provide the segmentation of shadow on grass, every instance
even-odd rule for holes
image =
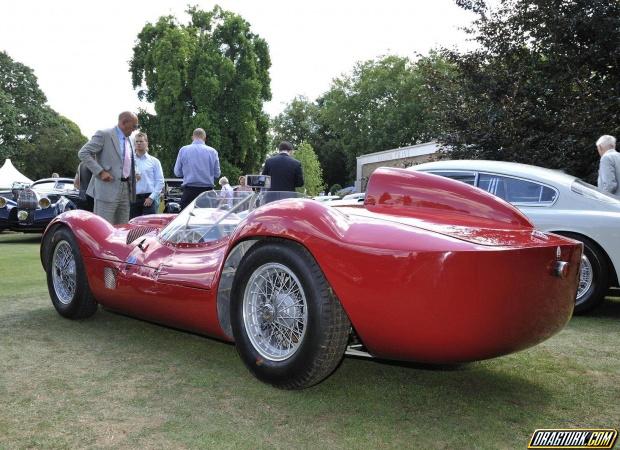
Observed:
[[[600,305],[591,311],[583,315],[583,317],[600,317],[609,318],[613,319],[620,320],[620,298],[616,297],[607,297]],[[615,290],[614,295],[618,294],[619,292]]]
[[[300,392],[281,391],[263,384],[249,375],[231,344],[191,333],[176,330],[100,309],[91,319],[72,321],[59,317],[51,306],[34,310],[14,311],[4,316],[0,330],[9,328],[32,339],[33,330],[38,330],[39,336],[34,339],[46,344],[50,339],[85,348],[97,349],[96,353],[88,353],[94,364],[103,366],[104,370],[119,371],[136,370],[150,376],[169,367],[180,367],[184,377],[178,381],[204,391],[201,395],[208,397],[211,389],[231,390],[241,403],[254,398],[257,403],[281,403],[283,408],[298,416],[312,415],[311,411],[330,409],[325,402],[356,411],[367,421],[404,414],[403,419],[420,414],[440,415],[444,421],[459,423],[464,414],[481,420],[490,419],[502,408],[527,407],[531,411],[544,410],[551,401],[552,394],[544,386],[530,380],[521,373],[523,368],[515,370],[498,360],[456,365],[434,365],[361,358],[348,356],[334,373],[323,383]],[[306,400],[313,404],[304,406]]]
[[[35,243],[40,242],[42,237],[42,233],[15,233],[9,232],[7,233],[0,233],[0,244],[14,244]]]

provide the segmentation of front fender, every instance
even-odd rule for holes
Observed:
[[[106,253],[116,254],[118,255],[123,253],[123,248],[126,248],[126,242],[122,239],[115,239],[115,234],[116,228],[104,219],[90,212],[82,210],[72,210],[63,213],[57,216],[49,223],[44,232],[41,245],[41,251],[40,255],[44,269],[45,263],[51,236],[55,230],[60,226],[66,226],[73,232],[77,239],[79,246],[80,252],[83,258],[103,258]]]

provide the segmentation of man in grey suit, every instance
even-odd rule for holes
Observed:
[[[86,193],[94,198],[94,213],[104,218],[114,225],[128,222],[130,213],[130,202],[135,201],[136,189],[135,163],[133,146],[129,138],[132,132],[138,128],[138,118],[133,112],[125,111],[119,115],[117,127],[97,131],[88,143],[79,150],[78,157],[88,168],[93,174]]]
[[[607,135],[603,135],[596,142],[597,149],[600,156],[598,183],[599,189],[614,195],[620,196],[620,154],[616,150],[616,140],[613,136]]]

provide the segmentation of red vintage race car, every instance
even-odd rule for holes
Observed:
[[[363,205],[335,207],[308,199],[284,198],[273,192],[238,192],[230,199],[206,192],[178,215],[155,215],[136,218],[128,224],[115,227],[99,217],[86,211],[71,211],[58,216],[47,229],[42,241],[41,256],[53,305],[63,317],[78,319],[93,315],[100,304],[109,309],[235,343],[242,360],[256,377],[277,387],[289,389],[305,388],[321,381],[335,370],[348,347],[376,357],[432,363],[453,363],[491,358],[534,346],[562,329],[572,315],[577,286],[582,245],[575,241],[535,230],[526,217],[507,203],[483,191],[446,178],[418,172],[382,168],[372,175]]]

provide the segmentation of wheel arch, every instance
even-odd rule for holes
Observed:
[[[617,286],[619,285],[619,282],[617,272],[612,260],[607,252],[597,241],[597,240],[587,235],[580,232],[567,230],[548,230],[550,232],[571,238],[576,239],[584,238],[588,240],[594,244],[596,248],[605,258],[607,265],[608,269],[609,281],[610,285]]]
[[[83,258],[94,257],[101,255],[104,250],[102,245],[115,230],[113,226],[103,218],[87,211],[75,209],[63,213],[55,217],[47,226],[42,237],[41,256],[44,265],[44,261],[43,244],[48,242],[53,233],[61,227],[67,227],[74,235],[79,246],[80,252]]]
[[[59,221],[50,224],[46,229],[42,238],[40,248],[40,257],[42,265],[45,271],[47,271],[47,267],[46,263],[48,260],[50,250],[51,252],[50,242],[52,237],[57,230],[61,228],[65,227],[71,231],[69,226],[66,223]]]
[[[246,254],[255,244],[267,242],[272,243],[278,243],[285,246],[294,246],[302,248],[316,261],[319,266],[317,259],[310,249],[304,243],[294,239],[285,237],[267,236],[253,236],[253,237],[237,241],[229,252],[223,264],[217,291],[217,314],[219,323],[226,336],[232,341],[234,340],[230,317],[230,307],[232,286],[236,273],[237,268]],[[344,306],[334,291],[334,296],[344,310]]]

